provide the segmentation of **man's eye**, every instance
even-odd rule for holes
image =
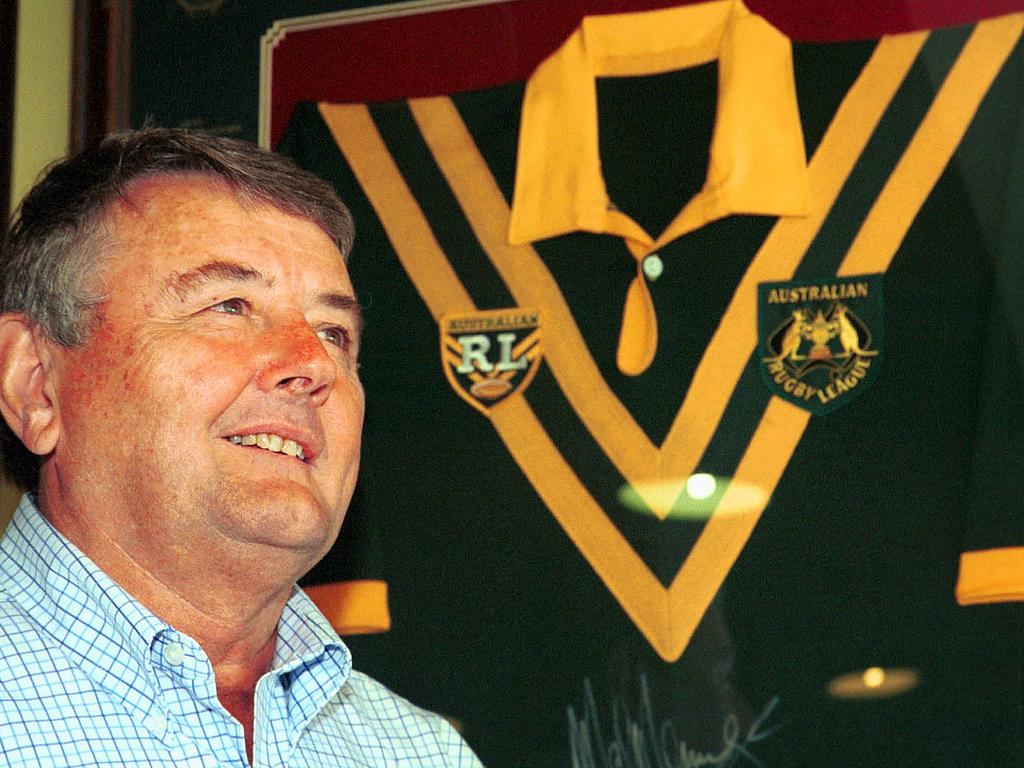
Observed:
[[[323,340],[342,349],[347,349],[349,345],[349,334],[345,329],[338,327],[329,327],[318,330],[318,335]]]
[[[247,314],[250,307],[249,303],[245,300],[240,298],[230,298],[214,305],[210,308],[214,311],[226,314],[242,315]]]

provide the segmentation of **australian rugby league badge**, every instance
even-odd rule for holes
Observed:
[[[483,414],[515,392],[522,392],[536,375],[542,356],[540,310],[535,308],[511,308],[445,315],[440,320],[441,352],[446,377],[459,396]]]
[[[838,408],[864,392],[877,377],[881,364],[883,333],[883,274],[873,274],[820,280],[761,283],[758,287],[758,364],[764,381],[773,393],[815,414],[823,414]]]

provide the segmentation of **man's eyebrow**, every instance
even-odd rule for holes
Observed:
[[[273,285],[274,279],[265,275],[248,264],[221,260],[214,260],[182,272],[172,273],[164,282],[164,290],[174,293],[179,299],[183,300],[200,287],[215,282],[239,283],[256,282],[262,283],[269,287]]]
[[[362,330],[363,320],[361,306],[358,300],[355,296],[349,294],[333,292],[326,292],[318,294],[317,299],[318,303],[329,308],[353,313],[358,326],[357,330]]]

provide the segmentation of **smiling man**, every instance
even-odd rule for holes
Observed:
[[[278,157],[240,142],[173,130],[151,129],[117,136],[52,168],[26,198],[4,242],[0,264],[0,409],[6,422],[4,457],[7,470],[27,489],[0,548],[0,765],[277,766],[474,766],[480,764],[450,726],[352,670],[349,651],[294,582],[325,554],[338,534],[357,476],[364,398],[356,370],[362,318],[345,263],[354,236],[349,214],[328,185]]]

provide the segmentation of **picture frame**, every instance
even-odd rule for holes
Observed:
[[[85,0],[75,3],[73,33],[70,150],[76,152],[96,144],[108,133],[130,127],[130,90],[132,62],[132,0]]]

